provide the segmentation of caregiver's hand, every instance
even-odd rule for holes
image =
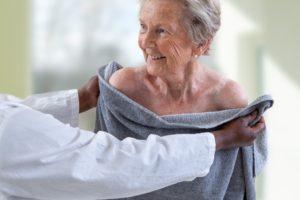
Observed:
[[[79,113],[84,112],[90,109],[95,107],[97,104],[98,97],[100,93],[98,81],[98,77],[97,76],[93,76],[83,87],[78,90],[79,100]]]
[[[220,150],[227,149],[234,147],[238,147],[251,145],[252,143],[257,137],[265,128],[265,124],[263,116],[255,125],[251,126],[248,124],[253,120],[254,120],[257,114],[257,112],[253,112],[252,114],[245,117],[239,118],[226,124],[219,130],[213,132],[216,142],[216,150]]]

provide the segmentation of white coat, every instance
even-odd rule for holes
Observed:
[[[127,138],[121,141],[110,134],[105,132],[94,133],[77,128],[79,115],[78,111],[79,106],[77,89],[46,94],[34,95],[23,100],[7,95],[0,95],[0,191],[9,199],[72,200],[85,200],[108,199],[135,196],[162,188],[183,181],[189,181],[207,174],[213,161],[215,152],[215,143],[214,136],[210,133],[187,135],[174,135],[161,137],[154,135],[149,136],[146,140],[139,140],[131,138]]]

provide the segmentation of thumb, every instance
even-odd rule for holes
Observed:
[[[257,124],[253,122],[256,121],[256,122],[260,120],[258,119],[256,119],[258,114],[258,112],[259,111],[255,110],[246,117],[248,117],[247,120],[248,120],[247,123],[248,126],[253,126],[255,124]]]

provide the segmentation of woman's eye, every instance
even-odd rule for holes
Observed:
[[[161,34],[162,33],[166,33],[166,30],[162,28],[158,28],[157,31],[157,33]]]
[[[142,32],[142,33],[146,31],[146,26],[144,24],[140,24],[140,32]]]

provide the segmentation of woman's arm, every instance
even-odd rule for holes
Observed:
[[[242,108],[247,106],[248,104],[248,99],[245,91],[242,87],[241,85],[240,85],[236,82],[232,80],[230,80],[226,79],[228,80],[223,80],[224,83],[220,84],[219,90],[218,91],[215,96],[216,100],[215,100],[219,108],[223,109]]]

